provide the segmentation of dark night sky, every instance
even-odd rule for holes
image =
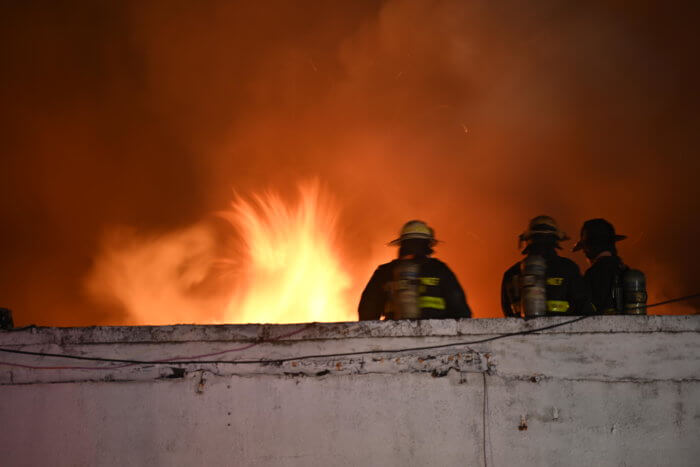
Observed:
[[[699,291],[700,188],[697,7],[694,2],[349,1],[345,2],[113,1],[26,1],[0,4],[0,80],[2,155],[0,163],[0,305],[14,309],[16,324],[78,325],[130,323],[124,309],[95,300],[86,291],[85,282],[100,254],[101,241],[110,230],[124,226],[151,234],[185,227],[228,205],[233,192],[248,193],[270,188],[291,194],[299,181],[318,177],[341,204],[341,243],[354,278],[353,292],[361,290],[366,272],[405,219],[425,218],[445,242],[436,253],[456,271],[478,316],[497,316],[501,273],[519,258],[515,239],[531,217],[547,212],[575,237],[584,219],[605,216],[630,238],[619,245],[624,260],[648,273],[650,301]],[[687,307],[672,307],[665,312],[691,312],[700,306],[697,301]],[[563,253],[583,263],[567,246]]]

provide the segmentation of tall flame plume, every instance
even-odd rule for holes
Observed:
[[[280,323],[318,321],[338,321],[354,319],[345,293],[350,286],[350,278],[343,269],[336,244],[337,208],[323,196],[317,182],[300,187],[300,195],[297,205],[291,206],[274,193],[269,192],[262,196],[255,196],[253,203],[239,197],[233,204],[233,210],[223,215],[242,235],[247,257],[244,267],[246,285],[242,294],[234,296],[226,308],[226,320],[230,322],[269,322]]]
[[[105,236],[101,253],[86,283],[87,290],[94,296],[124,308],[128,314],[125,324],[222,323],[284,323],[318,321],[346,321],[356,319],[348,292],[352,283],[343,266],[337,235],[338,208],[316,181],[299,185],[299,198],[294,202],[288,202],[272,191],[246,198],[237,195],[230,210],[219,214],[238,232],[237,246],[224,253],[212,224],[204,221],[187,228],[159,235],[142,235],[132,229],[116,228]]]

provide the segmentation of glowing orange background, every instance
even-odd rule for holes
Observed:
[[[301,181],[317,177],[339,204],[338,245],[350,278],[352,307],[376,263],[390,259],[395,252],[385,246],[406,219],[420,218],[434,226],[441,241],[436,253],[458,274],[477,317],[500,316],[499,289],[502,272],[520,258],[515,239],[530,217],[549,213],[575,238],[584,219],[603,216],[630,238],[619,245],[624,261],[647,272],[651,302],[698,291],[700,212],[697,97],[698,67],[693,46],[698,40],[690,4],[649,2],[529,2],[370,0],[346,2],[185,2],[80,2],[67,3],[4,2],[0,9],[2,180],[0,184],[0,305],[13,309],[16,324],[78,325],[135,323],[120,305],[96,300],[85,287],[105,240],[116,232],[130,231],[139,236],[167,235],[208,219],[221,231],[222,245],[235,241],[210,215],[228,208],[235,192],[245,196],[271,189],[292,200]],[[697,312],[698,301],[656,310],[673,313]],[[207,322],[215,318],[202,315],[188,321]],[[564,252],[584,265],[582,257]]]

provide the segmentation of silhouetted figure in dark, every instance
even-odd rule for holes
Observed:
[[[432,247],[436,244],[433,229],[423,222],[415,220],[404,224],[399,238],[389,244],[399,246],[398,259],[379,266],[374,273],[362,294],[359,306],[359,320],[398,319],[469,318],[471,314],[464,292],[456,277],[446,264],[430,256],[433,252]]]
[[[590,268],[585,272],[584,279],[597,314],[613,314],[623,312],[622,307],[621,275],[627,268],[618,255],[615,243],[622,240],[627,236],[616,234],[614,226],[604,218],[586,220],[582,227],[579,240],[574,247],[573,251],[583,250],[585,255],[591,264]]]
[[[519,236],[520,244],[524,242],[526,246],[522,252],[527,257],[513,266],[504,273],[501,289],[502,311],[506,317],[529,317],[524,308],[527,301],[523,297],[530,299],[533,288],[539,292],[539,300],[533,300],[541,307],[533,316],[552,316],[592,314],[593,310],[579,268],[573,261],[559,256],[556,251],[561,241],[568,240],[568,236],[558,228],[556,221],[548,216],[538,216],[531,220],[526,231]],[[541,288],[533,287],[534,283],[531,276],[525,273],[524,264],[531,258],[540,258],[542,266]]]
[[[4,308],[0,308],[0,329],[7,330],[13,329],[14,326],[13,321],[12,314],[11,310]]]

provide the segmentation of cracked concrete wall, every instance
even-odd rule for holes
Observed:
[[[115,364],[2,353],[0,357],[0,416],[4,428],[0,443],[1,465],[249,465],[253,466],[342,465],[482,465],[697,466],[700,451],[700,316],[593,317],[547,331],[475,344],[466,343],[565,321],[558,318],[524,322],[516,319],[247,326],[184,326],[117,328],[36,328],[0,333],[0,348],[26,351],[155,361],[224,352],[194,360],[208,363],[142,364],[119,367]],[[389,349],[455,344],[461,345],[404,352],[383,352]],[[77,366],[90,369],[32,369],[25,366]],[[365,351],[374,353],[328,357],[322,355]],[[249,362],[259,360],[289,359],[283,362]]]

